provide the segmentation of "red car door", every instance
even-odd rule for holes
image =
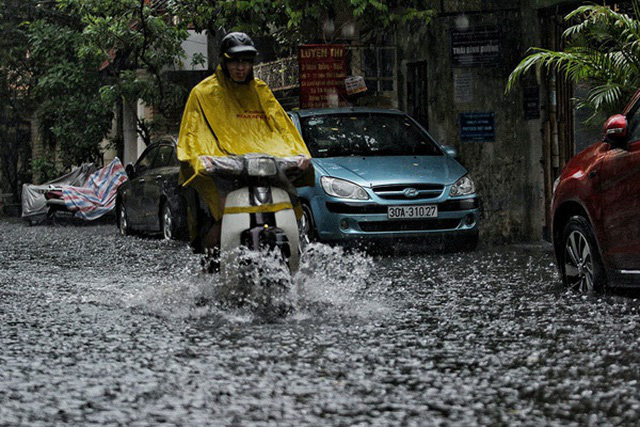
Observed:
[[[609,259],[612,268],[640,270],[640,108],[628,116],[628,126],[630,137],[627,144],[623,147],[612,147],[605,157],[602,165],[601,174],[602,231],[604,235],[604,245],[603,249],[605,257]]]

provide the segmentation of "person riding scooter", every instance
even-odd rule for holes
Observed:
[[[181,163],[180,180],[187,203],[187,219],[191,244],[194,251],[200,253],[219,247],[221,222],[225,196],[231,189],[222,187],[206,174],[199,156],[236,156],[252,153],[260,153],[281,157],[299,156],[305,167],[309,165],[309,152],[296,128],[265,82],[253,76],[253,64],[258,52],[249,36],[238,31],[226,35],[221,41],[220,58],[221,62],[214,74],[200,82],[191,92],[184,110],[178,139],[177,154]],[[305,177],[304,182],[312,182],[312,171],[310,167],[311,176]]]

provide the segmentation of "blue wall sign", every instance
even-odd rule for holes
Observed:
[[[464,142],[495,142],[495,113],[492,112],[482,113],[460,113],[459,117],[460,127],[460,140]]]

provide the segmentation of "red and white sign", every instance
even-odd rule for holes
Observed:
[[[300,92],[300,108],[312,108],[335,107],[348,105],[346,98],[345,80],[347,76],[345,45],[323,44],[325,45],[304,45],[299,47],[299,70]]]
[[[364,78],[361,76],[350,76],[345,81],[345,86],[347,95],[351,96],[360,93],[366,92],[367,90],[366,84]]]

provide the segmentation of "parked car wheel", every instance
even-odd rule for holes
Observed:
[[[120,233],[124,236],[131,235],[132,231],[128,220],[127,213],[125,205],[121,202],[119,203],[117,220],[118,218],[118,225]]]
[[[300,242],[300,246],[302,250],[310,243],[317,240],[317,236],[314,222],[313,217],[311,210],[309,206],[303,203],[302,208],[303,213],[299,222]]]
[[[162,207],[161,214],[161,228],[164,240],[175,240],[178,234],[177,229],[177,222],[170,205],[168,202],[164,202]]]
[[[602,291],[606,285],[606,274],[591,226],[587,220],[581,216],[573,216],[567,223],[564,229],[562,244],[563,250],[563,254],[561,271],[563,283],[570,288],[585,293]]]

